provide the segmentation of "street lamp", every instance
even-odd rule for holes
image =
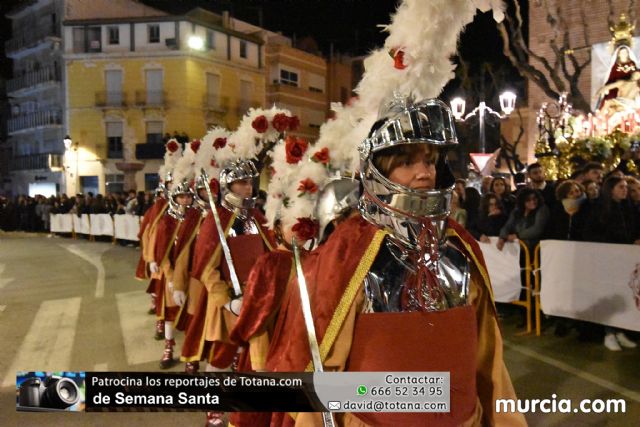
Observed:
[[[452,99],[451,102],[452,113],[457,121],[465,121],[471,117],[477,115],[479,120],[479,148],[482,153],[484,153],[486,149],[485,138],[485,113],[492,114],[500,119],[505,118],[515,110],[516,94],[510,91],[504,91],[499,97],[502,114],[495,111],[486,105],[485,101],[480,101],[479,105],[475,109],[465,116],[464,113],[466,104],[465,100],[459,97]]]
[[[202,37],[194,35],[192,35],[188,38],[187,43],[190,48],[194,50],[204,50],[204,41]]]

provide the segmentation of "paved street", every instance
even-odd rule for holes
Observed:
[[[146,314],[149,301],[144,291],[146,284],[135,280],[133,274],[139,253],[135,248],[118,246],[109,243],[0,232],[0,382],[0,426],[13,425],[66,425],[110,425],[197,426],[205,423],[202,413],[59,414],[16,413],[15,408],[15,371],[20,370],[157,371],[163,343],[152,339],[154,316]],[[627,426],[636,424],[640,416],[640,349],[628,350],[618,353],[609,352],[600,344],[578,342],[573,334],[564,338],[554,337],[550,329],[541,337],[516,335],[517,316],[507,318],[503,326],[505,339],[505,359],[520,398],[547,399],[556,394],[558,399],[626,399],[627,414],[527,414],[530,425],[568,425]],[[173,370],[182,370],[178,364]]]

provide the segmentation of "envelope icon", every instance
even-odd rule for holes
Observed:
[[[341,402],[339,401],[329,401],[328,404],[328,409],[331,410],[340,410],[341,408]]]

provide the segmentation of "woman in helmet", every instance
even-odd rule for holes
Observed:
[[[503,425],[525,425],[524,418],[518,414],[495,414],[495,399],[516,397],[502,358],[502,345],[488,277],[478,245],[468,233],[447,216],[454,180],[446,161],[445,149],[457,143],[450,112],[440,101],[430,100],[414,103],[406,99],[396,99],[382,115],[361,147],[361,177],[364,191],[360,201],[361,218],[352,218],[338,225],[326,243],[305,260],[304,265],[324,369],[330,371],[451,371],[451,406],[455,410],[449,413],[380,413],[336,414],[340,425]],[[267,365],[272,371],[302,371],[310,365],[310,356],[299,300],[290,297],[286,313],[280,318],[289,332],[272,345]],[[299,413],[294,421],[288,414],[274,414],[276,425],[309,425],[320,420],[318,414]]]

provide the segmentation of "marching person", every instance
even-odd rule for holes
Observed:
[[[364,191],[359,203],[362,217],[351,217],[337,226],[326,242],[307,256],[303,265],[310,296],[323,366],[326,371],[451,371],[452,412],[444,414],[386,413],[335,414],[339,425],[525,425],[521,414],[500,414],[495,412],[495,399],[516,397],[502,358],[502,343],[489,281],[480,249],[472,237],[454,221],[447,218],[454,180],[446,161],[445,148],[457,145],[450,112],[439,100],[416,102],[395,99],[376,123],[361,148],[361,179]],[[276,328],[287,332],[276,336],[269,353],[267,368],[274,372],[303,371],[310,365],[311,358],[298,296],[289,291],[285,312],[280,315]],[[296,415],[273,413],[272,425],[321,425],[319,414],[301,413]]]

